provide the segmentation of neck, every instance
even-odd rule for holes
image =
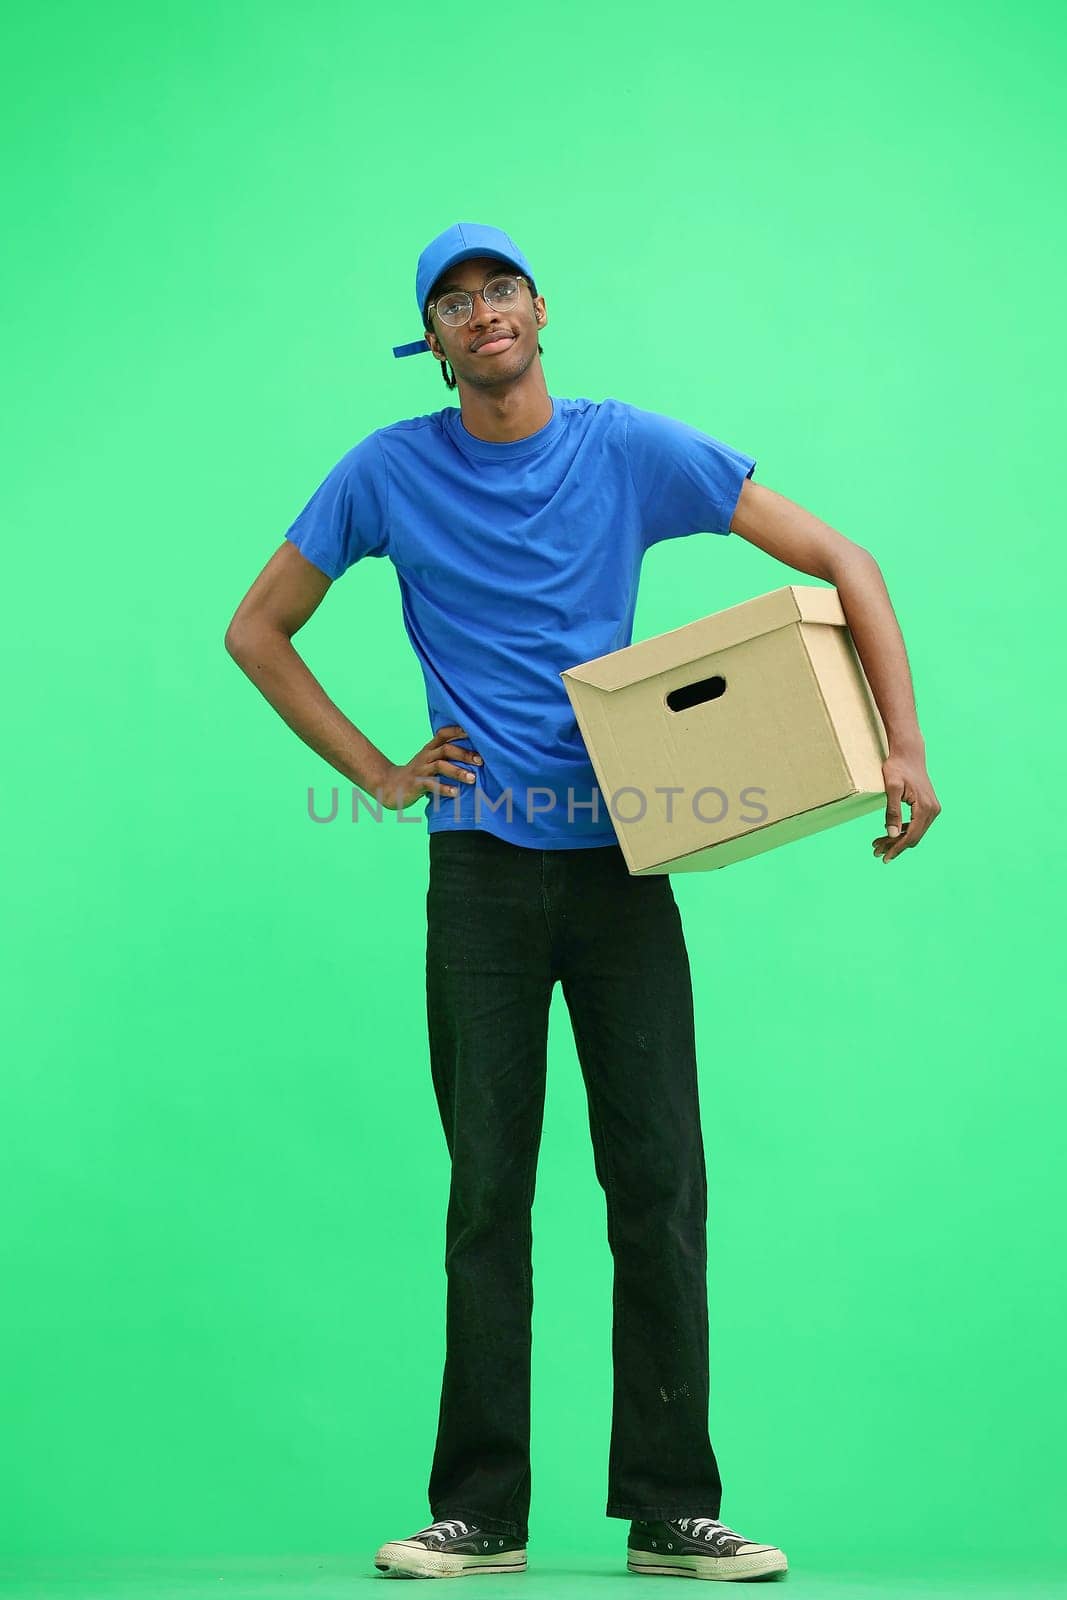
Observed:
[[[538,360],[514,381],[498,390],[472,388],[460,378],[458,382],[463,424],[472,435],[487,442],[503,443],[516,441],[532,435],[548,424],[553,414],[552,401],[548,394],[541,365]]]

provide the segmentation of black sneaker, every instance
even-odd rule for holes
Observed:
[[[378,1570],[390,1576],[435,1577],[452,1577],[478,1573],[502,1573],[524,1571],[527,1565],[525,1544],[517,1538],[480,1529],[477,1525],[458,1519],[440,1519],[408,1537],[383,1544],[373,1559]]]
[[[660,1575],[679,1575],[706,1579],[739,1580],[786,1572],[788,1565],[784,1552],[775,1546],[751,1542],[718,1520],[707,1517],[687,1517],[663,1522],[633,1520],[628,1540],[628,1567],[630,1571]]]

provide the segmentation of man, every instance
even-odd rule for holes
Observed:
[[[641,557],[658,540],[704,531],[738,534],[799,571],[835,584],[888,734],[886,834],[871,843],[884,863],[915,846],[940,809],[928,777],[903,643],[875,558],[786,498],[752,482],[755,459],[685,424],[617,401],[550,398],[539,355],[548,312],[527,256],[498,228],[463,222],[437,236],[419,256],[415,292],[425,336],[394,354],[432,353],[462,404],[374,430],[329,471],[238,608],[225,635],[229,652],[299,737],[354,784],[397,812],[425,798],[428,844],[426,999],[431,1076],[452,1165],[446,1233],[447,1345],[437,1439],[428,1490],[432,1523],[377,1550],[379,1571],[430,1576],[525,1570],[530,1486],[531,1211],[544,1105],[548,1015],[554,984],[561,982],[585,1083],[596,1171],[604,1192],[613,1262],[613,1408],[606,1515],[629,1520],[628,1567],[639,1572],[733,1580],[787,1570],[782,1550],[744,1537],[719,1520],[722,1484],[708,1433],[707,1188],[700,1120],[691,979],[685,940],[668,875],[630,876],[558,673],[630,642]],[[389,556],[399,576],[406,630],[423,667],[432,737],[410,760],[393,763],[331,701],[290,642],[338,577],[363,556]]]

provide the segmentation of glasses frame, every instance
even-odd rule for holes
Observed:
[[[435,312],[439,300],[449,294],[466,294],[470,302],[470,311],[465,319],[458,323],[445,322],[443,318],[439,319],[444,327],[455,328],[468,326],[473,316],[476,296],[480,293],[486,306],[492,305],[485,298],[484,290],[492,283],[500,278],[508,278],[521,284],[526,284],[532,290],[530,280],[523,274],[505,270],[491,272],[485,279],[481,287],[473,291],[448,290],[426,305],[426,320],[429,325],[431,315]]]

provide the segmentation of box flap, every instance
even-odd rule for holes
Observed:
[[[836,588],[804,585],[789,585],[587,662],[574,665],[558,674],[612,692],[681,664],[717,653],[742,641],[802,621],[847,625]]]

